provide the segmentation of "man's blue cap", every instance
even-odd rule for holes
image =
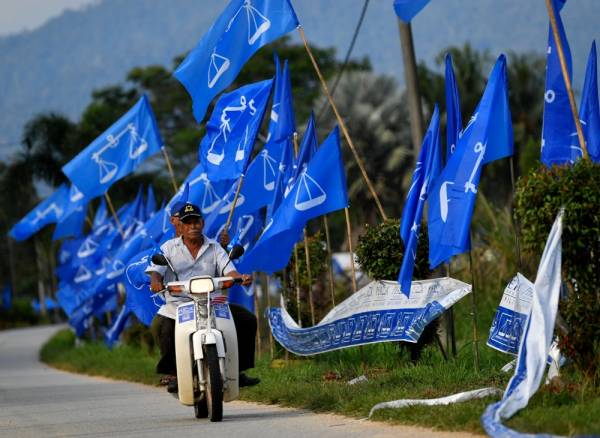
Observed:
[[[193,217],[202,218],[202,215],[200,210],[199,207],[193,204],[189,203],[185,203],[181,209],[179,211],[179,218],[182,222],[189,218]]]

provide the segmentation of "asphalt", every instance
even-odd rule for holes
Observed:
[[[311,437],[318,436],[348,438],[353,437],[464,437],[473,435],[441,432],[406,426],[393,426],[334,415],[315,414],[307,411],[238,401],[225,404],[223,422],[217,423],[195,419],[192,408],[183,406],[162,388],[73,374],[53,369],[38,361],[39,348],[59,327],[49,326],[0,332],[0,437],[150,437],[248,437],[264,438],[277,437]]]

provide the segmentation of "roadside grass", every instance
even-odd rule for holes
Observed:
[[[254,387],[242,389],[241,396],[243,400],[308,409],[317,412],[333,412],[359,418],[367,417],[371,408],[377,403],[404,398],[434,398],[488,386],[504,389],[511,375],[498,371],[510,357],[481,346],[481,368],[479,372],[474,371],[472,350],[467,343],[455,358],[445,362],[437,348],[427,347],[418,365],[411,364],[406,352],[391,344],[378,344],[368,346],[337,351],[310,358],[291,358],[285,361],[282,351],[275,352],[280,359],[271,361],[265,353],[250,374],[261,378],[261,383]],[[563,435],[599,433],[600,429],[600,392],[594,382],[586,381],[568,366],[564,371],[560,383],[542,386],[527,407],[505,424],[522,432],[559,434]],[[101,342],[84,342],[76,346],[74,336],[70,330],[63,330],[56,335],[41,349],[41,360],[63,370],[157,385],[158,379],[153,369],[159,355],[149,353],[146,349],[122,345],[110,350]],[[379,410],[373,415],[372,419],[398,424],[418,425],[444,430],[469,431],[483,434],[479,419],[487,405],[497,400],[492,396],[485,399],[438,407],[415,407]],[[366,374],[368,381],[349,386],[347,381]]]
[[[122,344],[110,350],[103,342],[82,342],[77,347],[74,333],[69,328],[60,331],[43,346],[40,352],[40,360],[56,368],[67,371],[91,375],[131,381],[152,385],[156,385],[159,379],[155,371],[155,367],[158,360],[158,353],[151,354],[146,349]]]

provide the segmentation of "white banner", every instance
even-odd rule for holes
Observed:
[[[417,342],[426,326],[471,291],[471,285],[448,277],[413,282],[411,286],[410,299],[401,293],[398,283],[394,281],[373,281],[331,310],[316,326],[308,328],[300,328],[288,313],[284,307],[269,309],[269,321],[274,338],[286,349],[297,355],[311,355],[348,347],[378,342],[397,341]]]

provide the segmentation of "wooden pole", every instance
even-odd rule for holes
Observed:
[[[551,0],[546,0],[546,4],[551,25],[553,35],[557,48],[563,77],[567,91],[572,114],[575,123],[580,146],[581,147],[584,159],[589,159],[584,137],[574,96],[571,83],[569,76],[561,38],[560,37],[554,8]]]
[[[161,146],[161,150],[163,153],[170,176],[174,191],[174,194],[176,194],[178,190],[172,166],[167,150],[165,146]]]
[[[46,295],[44,281],[44,272],[43,265],[41,244],[37,237],[34,242],[36,256],[37,274],[38,297],[40,306],[40,311],[41,315],[46,316],[47,314],[46,299],[45,301]]]
[[[472,256],[472,252],[473,251],[469,250],[469,262],[471,277],[472,289],[471,293],[472,317],[472,333],[474,350],[475,360],[474,358],[476,371],[480,371],[480,359],[478,345],[477,320],[477,316],[476,301],[475,292],[476,288],[475,286],[473,266]]]
[[[266,296],[267,308],[271,308],[270,291],[270,277],[267,273],[266,278]],[[274,354],[274,347],[272,334],[270,329],[269,331],[269,343],[270,359],[273,360]]]
[[[298,261],[298,257],[297,244],[294,247],[294,252],[295,270],[294,274],[295,278],[296,300],[297,308],[297,321],[299,326],[302,327],[301,312],[301,300],[300,295],[301,291],[300,284],[299,268]]]
[[[352,275],[352,281],[353,293],[356,293],[357,290],[356,275],[354,263],[354,257],[352,241],[351,227],[349,210],[347,206],[345,209],[345,217],[347,232],[348,244],[348,248],[350,255],[350,259]]]
[[[411,134],[413,143],[414,161],[416,162],[422,142],[424,126],[418,80],[416,61],[411,24],[404,22],[398,18],[399,31],[403,58],[404,70],[406,85],[406,90],[411,126]]]
[[[106,191],[104,195],[110,210],[115,220],[117,227],[122,238],[125,238],[124,231],[118,217],[113,205],[110,197]]]
[[[244,174],[241,174],[238,183],[232,204],[229,213],[227,220],[224,227],[224,230],[226,233],[231,223],[232,218],[237,202],[241,189],[244,179]]]
[[[256,349],[257,357],[260,359],[262,355],[261,341],[260,316],[260,310],[259,312],[260,302],[258,296],[257,290],[255,288],[254,294],[254,298],[255,316],[257,320],[257,330],[256,339],[257,337]]]
[[[327,251],[327,257],[328,275],[330,294],[331,294],[332,308],[335,307],[335,293],[333,273],[332,257],[332,253],[327,215],[323,215],[323,223],[325,231]]]
[[[312,286],[312,276],[311,271],[310,256],[308,236],[307,232],[305,227],[304,232],[304,240],[305,256],[307,273],[308,281],[308,294],[311,316],[312,326],[316,325],[314,305],[313,299]]]
[[[303,42],[309,57],[323,88],[325,94],[330,104],[342,131],[344,137],[354,156],[362,175],[373,198],[380,214],[383,219],[387,221],[387,216],[382,206],[378,196],[370,179],[367,174],[363,163],[350,137],[345,123],[340,115],[331,95],[329,91],[325,80],[315,59],[309,46],[302,26],[298,26],[298,31]]]

